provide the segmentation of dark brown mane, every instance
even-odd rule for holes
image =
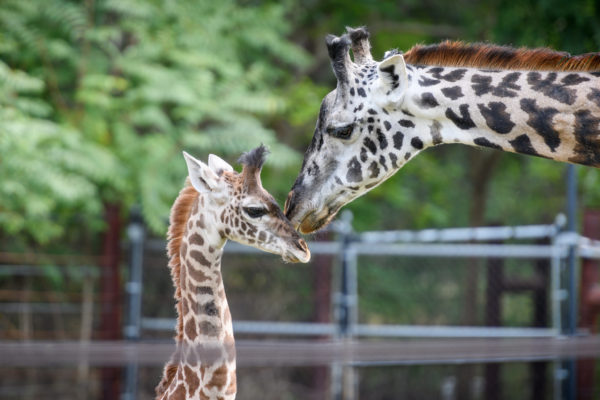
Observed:
[[[462,67],[470,67],[490,69],[527,70],[576,71],[600,71],[600,53],[588,53],[571,57],[570,53],[556,51],[546,48],[515,48],[507,46],[500,46],[482,43],[466,43],[455,41],[445,41],[438,44],[426,45],[417,45],[413,47],[404,54],[405,59],[408,64]]]
[[[242,154],[238,159],[238,163],[242,164],[247,167],[254,168],[260,170],[264,163],[269,152],[265,146],[262,144],[256,148]]]

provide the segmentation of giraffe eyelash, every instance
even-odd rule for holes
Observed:
[[[259,207],[243,207],[244,212],[250,217],[253,218],[258,218],[263,216],[267,214],[268,212],[265,208]]]
[[[352,123],[347,125],[339,127],[329,127],[326,129],[327,133],[336,138],[346,140],[350,138],[356,124]]]

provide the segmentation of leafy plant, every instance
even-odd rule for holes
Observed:
[[[141,203],[146,222],[155,233],[164,233],[170,205],[183,183],[185,169],[180,155],[183,148],[204,158],[211,151],[230,158],[263,142],[271,147],[273,155],[268,162],[283,168],[300,159],[292,149],[277,142],[274,132],[264,122],[286,109],[285,87],[290,81],[290,71],[307,66],[309,59],[306,53],[286,39],[285,6],[277,4],[243,7],[233,0],[218,2],[185,0],[176,2],[165,1],[109,0],[83,3],[60,0],[33,2],[7,0],[0,11],[0,58],[1,100],[0,175],[3,179],[0,230],[5,234],[23,234],[35,242],[44,243],[64,233],[65,221],[75,216],[98,221],[103,203],[119,203],[125,208],[134,203]]]

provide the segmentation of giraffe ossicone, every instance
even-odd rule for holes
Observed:
[[[576,56],[545,49],[521,49],[483,44],[467,44],[459,42],[444,42],[436,45],[416,46],[403,54],[395,50],[387,52],[383,61],[374,61],[370,53],[369,35],[365,28],[349,29],[342,37],[327,35],[326,42],[337,84],[336,89],[323,98],[313,138],[305,154],[301,170],[288,196],[284,212],[296,228],[305,233],[315,231],[328,223],[343,206],[384,181],[425,148],[445,143],[459,143],[548,158],[553,160],[600,167],[600,52]],[[349,56],[350,49],[355,57],[353,62]]]
[[[177,314],[176,337],[177,350],[164,368],[163,377],[156,389],[157,399],[168,400],[193,399],[234,399],[237,391],[235,349],[231,315],[228,305],[221,273],[221,258],[226,240],[232,240],[280,255],[286,262],[309,262],[310,252],[306,244],[286,218],[274,199],[261,185],[260,174],[267,151],[263,145],[242,155],[239,161],[243,166],[242,172],[238,173],[225,161],[214,155],[210,155],[206,164],[184,152],[189,177],[186,184],[175,201],[171,210],[167,249],[172,278],[174,283]]]

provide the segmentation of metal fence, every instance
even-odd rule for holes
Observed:
[[[435,230],[431,229],[419,231],[382,231],[355,233],[352,229],[349,214],[333,225],[338,239],[332,242],[309,242],[312,255],[335,255],[341,264],[340,275],[337,280],[340,284],[332,297],[335,320],[331,323],[255,321],[234,321],[235,333],[270,335],[351,337],[468,337],[545,337],[562,335],[565,317],[562,304],[570,295],[564,281],[564,273],[568,266],[565,261],[571,248],[575,248],[578,256],[588,258],[600,259],[600,243],[569,232],[562,231],[562,215],[557,219],[557,224],[505,227],[458,228]],[[469,327],[459,326],[370,325],[357,323],[358,306],[357,281],[358,257],[362,255],[380,257],[387,256],[404,257],[546,259],[550,261],[552,322],[550,328]],[[158,240],[149,240],[144,243],[141,225],[132,225],[129,230],[131,245],[131,275],[127,285],[129,322],[125,328],[125,337],[132,339],[139,339],[141,330],[173,330],[175,323],[173,319],[148,318],[141,315],[142,266],[144,248],[164,250],[166,242]],[[251,247],[229,242],[224,250],[229,253],[251,254],[261,252]],[[512,240],[534,240],[549,239],[549,244],[489,244],[493,242]]]
[[[334,256],[338,261],[339,268],[334,269],[335,273],[331,301],[333,317],[331,322],[234,321],[234,333],[265,336],[324,337],[345,340],[356,338],[518,338],[558,338],[574,332],[569,331],[576,318],[575,264],[568,262],[570,253],[585,258],[600,259],[600,243],[564,230],[565,218],[559,214],[554,224],[504,227],[458,228],[436,230],[356,232],[352,229],[352,215],[347,211],[331,228],[337,240],[325,242],[308,242],[312,254]],[[360,257],[467,259],[483,258],[489,260],[517,259],[545,261],[538,268],[548,281],[549,288],[538,282],[507,282],[502,290],[537,290],[550,304],[550,320],[538,327],[467,326],[384,324],[367,324],[359,322],[359,286],[358,273],[361,267]],[[129,226],[130,254],[130,277],[126,287],[128,295],[128,320],[125,330],[125,337],[133,341],[141,339],[141,332],[156,331],[173,331],[174,319],[153,318],[142,315],[141,298],[143,280],[144,250],[165,251],[165,241],[146,239],[141,221],[135,221]],[[352,398],[353,367],[333,362],[331,366],[332,393],[334,398]],[[554,372],[555,398],[561,398],[561,385],[575,379],[572,364],[556,362]],[[132,364],[127,371],[126,398],[134,398],[136,382],[136,366]],[[260,252],[256,249],[230,242],[226,246],[225,253],[249,254]],[[488,264],[488,275],[498,270],[493,264]],[[487,299],[493,306],[495,299]],[[490,325],[499,325],[491,320]]]

